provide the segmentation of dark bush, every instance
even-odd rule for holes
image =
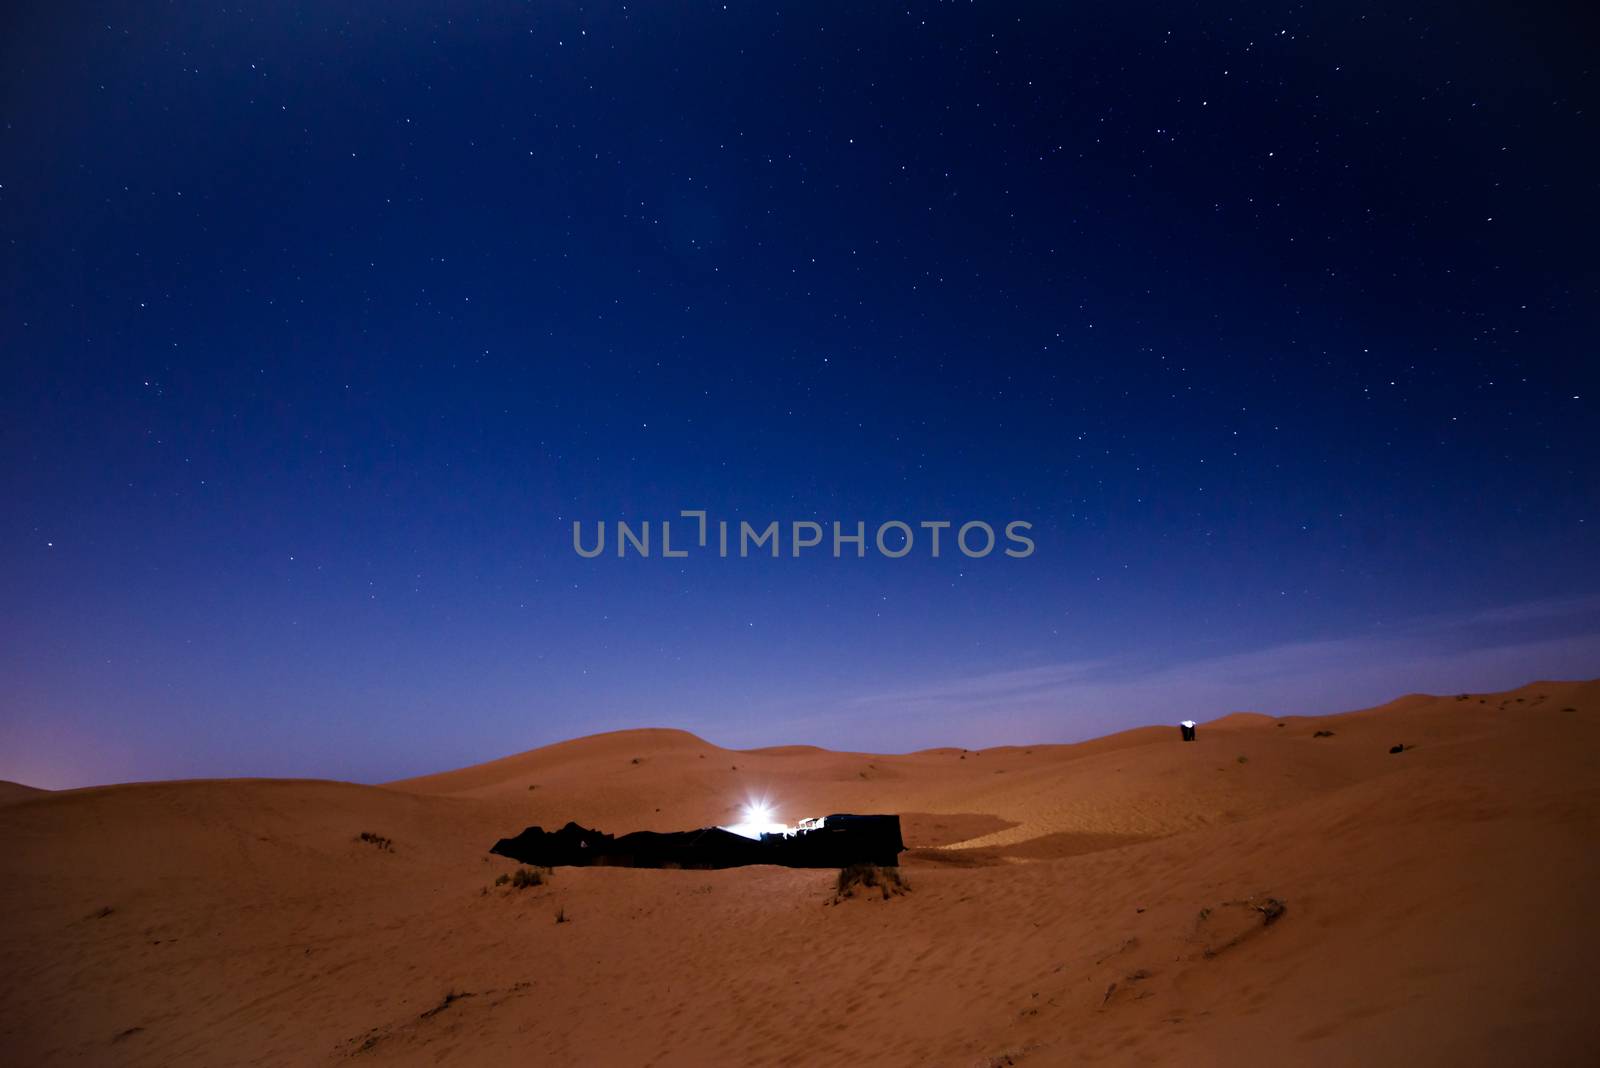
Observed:
[[[858,888],[864,893],[875,889],[880,892],[883,899],[907,893],[910,888],[897,867],[889,867],[866,863],[857,863],[840,870],[836,884],[835,902],[854,896]]]

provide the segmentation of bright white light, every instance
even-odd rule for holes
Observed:
[[[764,800],[751,800],[744,806],[739,822],[722,828],[741,836],[757,839],[764,833],[792,833],[793,829],[777,822],[770,804]]]

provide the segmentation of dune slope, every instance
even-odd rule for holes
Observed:
[[[5,804],[17,800],[38,796],[47,792],[38,788],[6,780],[0,780],[0,804]]]
[[[1584,963],[1599,951],[1600,683],[1537,683],[1511,693],[1409,697],[1380,708],[1331,717],[1226,717],[1185,745],[1174,730],[1147,728],[1080,745],[871,756],[798,747],[731,752],[679,731],[633,731],[579,739],[471,768],[378,787],[311,781],[190,781],[14,795],[1,807],[0,1055],[16,1064],[415,1064],[549,1061],[582,1064],[1136,1064],[1483,1064],[1586,1062],[1600,1045]],[[615,831],[728,822],[749,796],[766,796],[784,818],[846,810],[906,813],[908,895],[833,900],[833,873],[764,868],[709,872],[561,869],[541,885],[516,891],[493,881],[514,867],[484,848],[530,823],[577,821]]]

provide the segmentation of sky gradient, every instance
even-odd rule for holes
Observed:
[[[311,775],[374,781],[455,766],[602,729],[679,725],[728,746],[794,743],[873,749],[1075,740],[1128,726],[1234,711],[1329,712],[1420,690],[1449,692],[1600,674],[1599,398],[1595,65],[1570,23],[1486,5],[1241,7],[1229,19],[1193,5],[660,5],[304,3],[246,12],[195,5],[23,5],[0,16],[0,357],[0,777],[51,787],[174,776]],[[694,507],[736,522],[1030,521],[1033,556],[743,559],[578,558],[570,524],[671,519]]]

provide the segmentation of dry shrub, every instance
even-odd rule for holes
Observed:
[[[841,869],[837,879],[834,903],[856,895],[858,888],[864,895],[876,889],[884,900],[909,892],[910,888],[897,867],[858,862]]]

